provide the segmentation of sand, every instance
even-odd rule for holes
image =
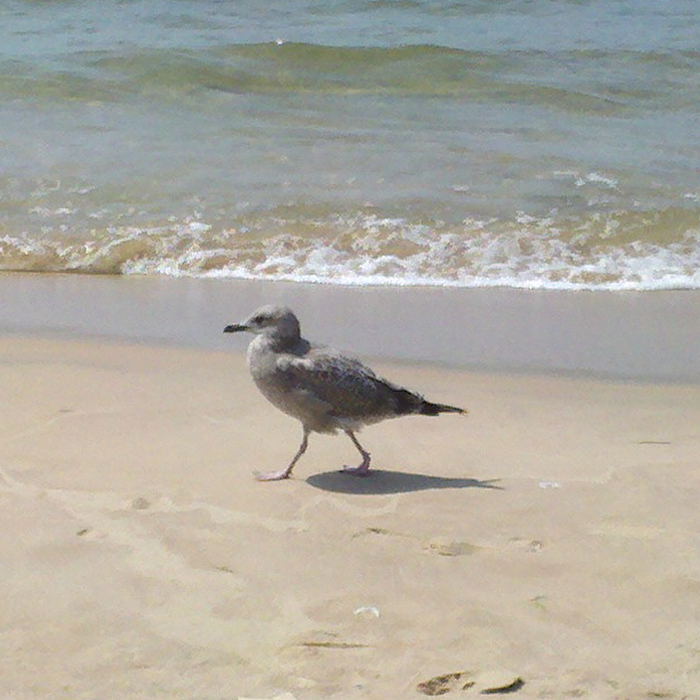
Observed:
[[[683,290],[659,292],[566,292],[547,290],[429,288],[409,287],[353,287],[242,280],[0,273],[0,334],[87,336],[134,343],[155,343],[226,350],[232,342],[220,332],[225,324],[238,321],[263,304],[282,303],[295,309],[309,338],[364,356],[424,362],[491,372],[535,372],[644,380],[700,383],[700,290]]]
[[[251,474],[284,466],[299,444],[300,426],[270,406],[255,390],[246,370],[241,343],[230,351],[139,345],[107,340],[8,336],[0,339],[0,561],[0,698],[176,698],[206,700],[242,698],[419,698],[443,688],[449,697],[478,697],[484,689],[510,689],[512,698],[700,698],[700,469],[700,385],[632,383],[466,371],[409,363],[373,362],[383,374],[439,400],[469,407],[470,416],[409,417],[375,426],[361,433],[378,473],[362,480],[336,472],[357,457],[349,440],[314,435],[292,481],[260,484]]]

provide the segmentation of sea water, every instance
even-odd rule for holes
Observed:
[[[571,289],[694,289],[700,287],[700,16],[696,0],[243,0],[126,0],[106,4],[81,0],[6,0],[0,7],[0,269],[295,280],[327,283]]]

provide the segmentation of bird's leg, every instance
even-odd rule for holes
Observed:
[[[303,433],[303,438],[300,446],[297,452],[286,469],[274,472],[262,473],[255,472],[255,476],[258,481],[270,481],[281,480],[289,478],[294,467],[297,462],[307,449],[308,442],[309,430],[304,426]]]
[[[370,464],[371,456],[361,445],[352,431],[346,430],[345,432],[361,454],[363,459],[362,463],[357,467],[352,468],[346,466],[340,471],[357,476],[367,476],[370,472]]]

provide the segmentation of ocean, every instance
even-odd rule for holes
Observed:
[[[78,0],[5,0],[0,7],[0,258],[1,270],[302,281],[344,285],[503,287],[527,289],[656,290],[700,288],[700,17],[696,0],[272,0],[125,0],[107,4]]]

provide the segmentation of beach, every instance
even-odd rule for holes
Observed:
[[[138,276],[0,273],[0,334],[96,337],[112,341],[222,350],[244,346],[221,333],[224,325],[244,319],[255,308],[270,303],[289,305],[297,312],[308,337],[363,357],[428,363],[479,371],[551,374],[655,382],[700,382],[700,307],[697,290],[672,290],[661,292],[572,292],[536,290],[394,286],[359,286],[290,283],[271,280],[232,280]]]
[[[693,0],[517,0],[486,2],[357,0],[241,2],[193,0],[104,3],[7,0],[0,7],[0,562],[0,700],[401,700],[431,696],[617,700],[700,700],[700,475],[700,198],[697,137],[700,15]],[[299,446],[303,429],[260,396],[246,367],[246,337],[221,332],[266,303],[290,306],[308,338],[359,358],[388,379],[469,414],[401,418],[370,427],[359,436],[375,470],[367,479],[339,473],[359,457],[349,439],[314,435],[291,480],[260,484],[253,473],[284,469]]]
[[[648,381],[464,368],[417,360],[374,358],[376,371],[431,398],[469,408],[469,416],[409,417],[369,428],[361,434],[377,472],[364,480],[337,473],[358,456],[346,438],[312,435],[309,449],[288,482],[258,483],[252,473],[283,467],[299,445],[301,426],[266,403],[248,376],[242,339],[217,348],[123,337],[64,329],[11,331],[6,305],[0,342],[0,380],[5,398],[0,409],[1,588],[0,621],[2,644],[0,695],[10,698],[388,698],[423,697],[432,688],[450,689],[447,697],[477,697],[482,690],[509,689],[517,698],[699,698],[698,632],[700,571],[697,554],[700,387],[697,383]],[[222,326],[238,318],[201,311],[208,324]],[[132,305],[134,320],[144,313]]]

